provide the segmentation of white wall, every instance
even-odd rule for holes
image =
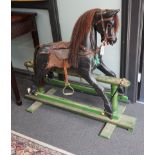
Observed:
[[[33,59],[34,47],[32,38],[31,33],[28,33],[28,34],[18,37],[12,40],[11,46],[11,54],[13,65],[14,67],[22,69],[25,69],[24,65],[23,65],[26,60],[30,60]],[[51,42],[53,41],[50,24],[49,15],[47,10],[31,9],[17,9],[13,8],[12,11],[32,12],[36,12],[37,13],[36,20],[38,32],[39,38],[39,40],[41,44]]]
[[[121,0],[57,0],[59,14],[59,18],[61,27],[62,39],[68,41],[70,40],[71,35],[73,27],[76,21],[81,14],[88,10],[92,8],[113,9],[121,9]],[[121,29],[120,27],[118,34],[118,39],[117,43],[113,46],[109,46],[105,49],[105,53],[104,60],[105,64],[119,76],[120,70],[120,58],[121,40]],[[121,12],[118,14],[120,19],[121,21]]]

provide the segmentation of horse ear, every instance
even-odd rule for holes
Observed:
[[[103,13],[103,17],[108,18],[109,18],[117,14],[120,10],[121,9],[116,9],[114,10],[105,10]]]

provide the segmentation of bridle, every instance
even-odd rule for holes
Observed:
[[[108,46],[109,42],[108,44],[108,39],[112,39],[112,35],[109,35],[108,31],[109,33],[109,30],[108,29],[110,24],[105,25],[105,21],[108,21],[113,20],[113,17],[105,18],[104,20],[102,13],[103,15],[103,11],[105,10],[101,10],[100,17],[101,15],[101,19],[94,23],[95,25],[96,26],[100,24],[101,24],[103,32],[105,33],[104,36],[104,40],[103,40],[101,45],[98,47],[97,47],[95,51],[93,51],[89,49],[82,45],[80,45],[80,49],[85,52],[79,52],[78,56],[79,55],[82,56],[91,55],[95,55],[100,52],[102,46],[105,46],[107,44]]]
[[[108,29],[108,25],[109,25],[108,23],[106,27],[105,25],[105,21],[109,21],[113,19],[113,17],[108,18],[104,19],[103,18],[102,13],[103,15],[103,10],[101,10],[101,14],[99,15],[101,15],[101,19],[96,22],[95,24],[96,26],[101,23],[102,29],[104,33],[105,31],[105,35],[104,38],[103,43],[107,43],[108,39],[112,39],[112,38],[111,34],[109,37]]]

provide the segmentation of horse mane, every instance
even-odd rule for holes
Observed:
[[[70,64],[72,64],[72,66],[77,67],[78,63],[77,65],[78,53],[80,46],[86,38],[89,32],[91,33],[92,31],[93,20],[96,12],[98,12],[102,10],[98,8],[94,8],[96,9],[92,9],[87,11],[80,16],[76,22],[73,29],[70,43],[70,54],[68,59]],[[118,30],[119,24],[118,16],[116,14],[113,18],[115,22],[113,23],[115,23],[114,28],[115,34]],[[91,36],[92,37],[90,34],[90,41],[92,41],[92,40]]]
[[[73,66],[77,66],[77,62],[78,52],[80,46],[84,40],[87,36],[90,31],[91,27],[93,23],[94,16],[97,11],[102,10],[97,8],[95,9],[93,9],[89,10],[80,16],[76,22],[76,23],[73,29],[70,43],[70,48],[69,63],[73,65]]]

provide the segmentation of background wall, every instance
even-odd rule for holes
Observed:
[[[84,0],[86,1],[80,0],[57,0],[59,15],[60,25],[61,29],[62,37],[63,40],[68,41],[70,40],[72,30],[75,23],[78,17],[84,12],[89,9],[94,8],[100,8],[121,9],[121,0],[114,0],[116,1],[110,0]],[[32,39],[30,34],[27,34],[27,35],[20,37],[16,39],[12,40],[12,57],[13,65],[17,68],[26,69],[23,65],[24,61],[28,59],[32,59],[34,50]],[[39,37],[40,43],[45,43],[52,42],[52,37],[49,18],[48,11],[44,10],[32,9],[13,9],[11,10],[16,10],[32,12],[36,12],[38,13],[37,20],[37,24],[39,35]],[[109,46],[105,48],[105,54],[104,58],[105,64],[119,76],[120,70],[120,61],[121,39],[121,26],[118,33],[118,39],[117,43],[113,46]],[[121,12],[118,14],[120,19],[121,19]],[[98,71],[95,72],[99,73]]]

